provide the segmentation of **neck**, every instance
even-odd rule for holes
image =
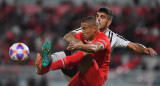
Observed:
[[[105,34],[107,32],[108,28],[108,27],[104,28],[100,28],[100,31]]]
[[[92,41],[97,37],[99,30],[88,40],[86,41]]]

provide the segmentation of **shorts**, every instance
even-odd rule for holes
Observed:
[[[96,62],[95,60],[94,63],[86,72],[82,74],[82,72],[81,74],[79,70],[78,72],[72,79],[68,85],[69,86],[102,86],[105,82],[107,80],[108,72],[107,74],[101,71],[100,70]]]

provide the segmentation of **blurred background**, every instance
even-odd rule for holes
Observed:
[[[52,53],[63,50],[65,49],[67,45],[62,38],[67,33],[72,30],[80,27],[80,22],[82,18],[89,16],[95,16],[97,10],[101,7],[107,7],[113,10],[114,16],[110,29],[115,32],[129,40],[133,42],[137,42],[143,44],[147,47],[151,47],[159,54],[153,58],[149,55],[140,54],[136,53],[129,49],[118,48],[113,51],[111,55],[111,59],[109,75],[108,79],[104,86],[160,86],[160,30],[160,0],[0,0],[0,86],[67,86],[68,82],[64,77],[60,70],[52,71],[45,75],[41,76],[36,74],[34,65],[35,53],[40,52],[42,44],[46,41],[52,41]],[[18,42],[23,42],[29,47],[30,51],[29,60],[26,62],[19,64],[11,60],[8,54],[9,48],[12,44]]]

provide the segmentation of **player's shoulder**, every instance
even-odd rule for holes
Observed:
[[[109,29],[106,30],[108,31],[104,34],[108,36],[112,35],[116,35],[118,34]]]
[[[101,32],[99,32],[98,35],[98,37],[96,38],[100,39],[109,40],[108,36],[105,34]]]
[[[109,37],[105,34],[101,32],[99,32],[98,35],[99,37],[103,37],[103,38],[107,37],[107,38]]]
[[[109,40],[108,35],[107,37],[104,33],[100,32],[99,31],[98,36],[95,42],[99,42],[103,44],[104,46],[105,49],[107,47],[105,46],[110,46],[110,38]]]

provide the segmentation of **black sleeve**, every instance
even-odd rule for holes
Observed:
[[[61,69],[62,72],[66,75],[72,78],[72,76],[73,78],[75,74],[76,75],[78,71],[78,66],[76,66],[71,69]]]

